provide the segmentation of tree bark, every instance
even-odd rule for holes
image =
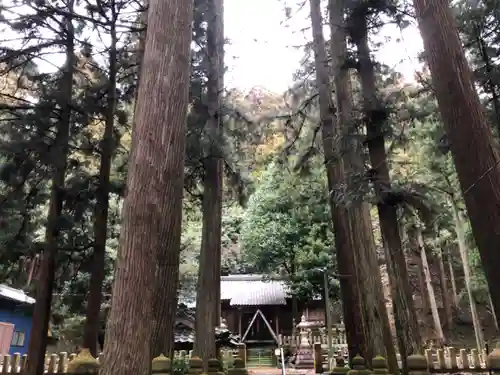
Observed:
[[[96,202],[94,218],[94,249],[92,262],[93,266],[89,286],[89,293],[87,303],[87,311],[84,329],[83,347],[88,348],[93,356],[97,357],[97,341],[100,328],[100,317],[102,294],[102,287],[105,275],[105,263],[108,217],[111,162],[113,157],[114,133],[114,120],[116,104],[117,47],[117,39],[116,26],[117,16],[115,7],[112,7],[110,29],[111,41],[109,51],[109,66],[106,113],[104,134],[101,143],[101,157],[99,175],[99,181],[96,193]]]
[[[450,199],[455,223],[455,233],[456,231],[458,245],[463,267],[465,283],[470,305],[470,309],[473,322],[477,348],[480,350],[484,347],[484,337],[477,309],[477,305],[472,292],[471,277],[468,256],[468,251],[465,238],[464,222],[456,203],[452,196]]]
[[[354,205],[348,209],[350,222],[353,247],[351,251],[359,253],[356,264],[359,283],[359,290],[362,291],[361,296],[361,304],[363,308],[363,316],[365,332],[365,336],[367,341],[366,358],[367,365],[370,366],[372,358],[378,355],[384,356],[387,360],[390,371],[396,374],[399,370],[393,339],[391,334],[389,321],[381,280],[381,275],[376,253],[368,204],[363,202],[358,206]]]
[[[180,240],[180,226],[174,225],[181,218],[184,175],[185,134],[189,82],[191,29],[193,13],[193,3],[189,1],[173,0],[168,2],[156,0],[150,2],[150,8],[144,58],[133,130],[133,138],[127,181],[127,191],[123,209],[123,217],[119,251],[117,260],[111,311],[107,326],[105,360],[101,371],[102,375],[149,375],[151,362],[151,341],[153,325],[152,309],[155,279],[155,256],[167,245]],[[173,244],[169,251],[178,252],[180,247]]]
[[[336,155],[334,139],[336,138],[335,125],[336,118],[334,105],[332,100],[324,38],[322,28],[321,4],[320,0],[310,0],[310,9],[314,48],[314,54],[316,74],[316,83],[319,95],[320,118],[322,127],[322,139],[325,158],[325,165],[330,193],[330,207],[334,229],[336,254],[339,273],[344,276],[340,278],[341,296],[350,359],[359,354],[364,355],[367,351],[367,342],[364,333],[362,309],[357,279],[357,273],[354,253],[350,247],[351,239],[348,217],[348,213],[344,206],[334,200],[336,187],[344,181],[344,169],[342,160]]]
[[[496,331],[500,330],[499,329],[498,321],[495,313],[492,301],[491,296],[492,295],[488,294],[488,302],[490,306],[493,320]]]
[[[63,206],[71,123],[71,111],[73,87],[73,77],[75,66],[73,17],[74,7],[74,0],[69,0],[67,4],[68,12],[65,20],[66,38],[66,60],[60,84],[60,120],[57,126],[57,132],[54,144],[52,182],[45,236],[45,245],[40,267],[40,276],[37,283],[36,292],[36,299],[32,321],[32,326],[28,349],[28,359],[25,374],[30,375],[43,374],[51,310],[52,295],[55,281],[56,261],[58,250],[58,240],[60,231],[59,222]]]
[[[139,26],[143,28],[139,34],[138,48],[135,54],[138,72],[136,85],[134,97],[134,114],[136,111],[138,100],[139,88],[141,80],[142,62],[143,64],[146,40],[147,30],[147,26],[149,7],[149,0],[142,0],[143,9],[144,9],[140,15],[139,20],[140,25]]]
[[[449,246],[446,255],[448,268],[449,272],[449,277],[451,286],[452,294],[452,300],[454,308],[457,309],[458,307],[458,291],[456,283],[455,274],[453,263],[453,251],[452,253],[453,246]]]
[[[446,329],[451,330],[453,327],[453,313],[452,302],[449,291],[448,286],[448,282],[446,270],[445,265],[445,261],[442,249],[439,247],[437,256],[438,258],[439,269],[440,279],[440,288],[443,301],[443,304],[446,321],[446,326],[445,324]]]
[[[299,324],[301,320],[301,315],[299,311],[298,300],[296,295],[292,295],[291,299],[291,303],[292,323],[292,337],[294,340],[297,336],[297,324]],[[293,341],[294,346],[295,345],[295,341]]]
[[[214,70],[213,74],[217,76],[217,96],[214,91],[214,115],[218,118],[222,133],[222,124],[223,118],[220,111],[223,106],[224,92],[224,82],[225,66],[224,61],[225,55],[224,10],[224,0],[217,0],[214,5],[215,9],[214,28],[217,56],[218,60],[216,65],[214,65]],[[218,253],[217,252],[218,265],[216,287],[217,299],[216,326],[220,326],[222,316],[221,305],[221,272],[222,242],[221,245],[217,247]],[[219,162],[222,164],[220,174],[221,188],[221,195],[222,195],[223,185],[223,172],[224,168],[223,159]],[[221,198],[221,215],[220,222],[221,220],[220,238],[222,235],[222,197]]]
[[[500,224],[500,189],[500,172],[498,168],[500,160],[489,124],[487,124],[479,98],[474,86],[474,81],[459,38],[456,22],[447,0],[413,0],[430,70],[441,115],[450,144],[450,148],[464,197],[474,236],[478,247],[496,314],[500,314],[500,273],[497,268],[500,263],[500,232],[497,228]]]
[[[423,270],[428,294],[428,298],[433,320],[433,324],[436,332],[439,338],[441,344],[444,344],[445,338],[442,328],[435,295],[434,290],[432,283],[432,278],[427,257],[425,246],[420,228],[416,229],[417,240],[418,246],[420,250],[420,254],[422,262]]]
[[[208,59],[207,102],[209,117],[206,126],[206,133],[210,140],[209,154],[204,163],[204,171],[202,209],[203,216],[202,239],[200,255],[200,264],[198,276],[198,284],[196,316],[196,338],[194,347],[196,354],[204,360],[204,367],[206,371],[208,359],[217,357],[217,351],[215,339],[215,327],[220,326],[220,298],[222,203],[223,173],[223,161],[220,146],[221,142],[222,118],[221,109],[222,105],[224,64],[223,5],[223,0],[209,0],[207,15],[207,51]]]
[[[358,288],[363,291],[362,296],[363,315],[366,341],[368,345],[366,354],[368,361],[376,355],[382,355],[387,359],[390,373],[398,373],[398,364],[390,327],[381,280],[381,275],[377,257],[372,225],[368,203],[356,199],[348,209],[351,239],[353,245],[352,251],[358,255],[356,261],[358,275],[364,275],[358,279],[359,283]],[[344,0],[329,0],[329,20],[331,35],[332,69],[334,78],[335,92],[338,113],[337,120],[338,131],[342,138],[342,153],[346,172],[355,173],[364,173],[364,163],[362,155],[362,145],[358,144],[356,136],[358,132],[353,126],[352,110],[353,112],[352,89],[349,72],[344,66],[347,56],[346,35],[344,17]]]
[[[156,255],[156,265],[153,310],[152,351],[152,358],[162,354],[166,356],[172,357],[174,348],[174,327],[171,322],[175,320],[177,305],[178,301],[177,297],[179,282],[178,278],[179,274],[178,268],[180,252],[180,237],[176,236],[170,236],[168,242],[161,247]],[[143,61],[147,31],[147,27],[149,0],[143,0],[143,6],[144,10],[141,15],[141,25],[144,29],[139,35],[138,53],[137,51],[139,71]],[[177,214],[168,216],[169,224],[173,233],[181,233],[181,228],[182,216]],[[138,76],[136,94],[138,94],[141,78],[140,73]],[[135,103],[137,106],[137,97]]]
[[[429,299],[428,294],[426,289],[425,278],[424,265],[422,261],[422,260],[421,256],[418,260],[418,274],[419,288],[419,292],[421,297],[422,307],[422,312],[425,318],[427,316],[429,312]]]
[[[371,178],[374,185],[378,201],[377,205],[382,237],[386,254],[387,266],[391,287],[396,328],[398,332],[398,339],[403,365],[403,371],[407,371],[406,360],[407,356],[414,353],[419,353],[422,346],[417,317],[415,312],[404,252],[402,246],[395,202],[391,201],[389,193],[391,185],[387,160],[383,127],[386,119],[385,111],[377,96],[374,66],[371,60],[368,42],[366,15],[364,11],[355,9],[350,19],[349,30],[352,38],[358,49],[359,67],[363,97],[363,104],[366,120],[368,150],[372,167]]]

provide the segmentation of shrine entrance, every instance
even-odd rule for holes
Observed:
[[[269,321],[260,309],[257,309],[254,314],[248,313],[244,313],[243,319],[247,328],[245,332],[242,336],[241,341],[247,343],[266,342],[274,344],[279,344],[279,340],[276,333],[272,327],[272,322]],[[248,319],[248,323],[246,322]]]

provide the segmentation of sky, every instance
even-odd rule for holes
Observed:
[[[298,69],[303,53],[300,47],[312,38],[310,27],[308,2],[299,10],[296,2],[300,0],[226,0],[224,6],[225,35],[231,43],[225,47],[226,54],[225,58],[228,71],[225,80],[226,87],[247,90],[257,86],[278,93],[282,93],[293,84],[293,73]],[[419,66],[416,57],[423,48],[419,31],[415,25],[411,25],[401,32],[395,25],[388,25],[373,41],[385,41],[379,51],[374,51],[377,59],[402,73],[407,81],[412,81],[414,72]],[[55,66],[64,63],[64,56],[60,53],[48,58],[49,62],[38,61],[43,70],[54,70]],[[15,34],[0,30],[5,39],[16,38]],[[286,21],[285,6],[293,8],[291,17]],[[325,37],[328,37],[328,28],[325,26]]]
[[[301,50],[293,47],[303,45],[305,40],[312,38],[307,18],[309,10],[307,6],[300,11],[294,12],[292,17],[287,23],[284,8],[285,0],[226,0],[224,12],[225,30],[226,38],[230,39],[230,45],[226,47],[226,64],[228,68],[228,72],[225,78],[226,86],[244,89],[249,89],[255,86],[260,86],[275,92],[284,92],[292,83],[292,77],[299,65],[302,54]],[[384,27],[381,33],[374,41],[384,41],[384,46],[374,54],[377,59],[401,72],[408,81],[412,81],[414,71],[418,68],[417,55],[423,48],[421,37],[416,25],[411,25],[402,32],[394,25]],[[285,4],[296,8],[293,4]]]

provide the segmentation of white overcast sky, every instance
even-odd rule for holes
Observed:
[[[298,13],[294,13],[292,19],[285,23],[285,0],[225,0],[225,34],[231,41],[231,45],[226,47],[226,62],[229,70],[226,77],[226,86],[248,89],[254,86],[261,86],[269,90],[279,92],[285,91],[292,82],[292,76],[296,69],[302,56],[302,52],[292,47],[304,44],[304,37],[311,39],[311,30],[300,31],[309,26],[307,18],[309,10],[307,0],[305,7]],[[416,26],[412,25],[402,32],[394,25],[384,28],[377,40],[386,40],[383,47],[375,54],[378,60],[398,70],[409,80],[413,80],[413,72],[418,66],[416,56],[423,49],[421,37]],[[289,3],[287,5],[297,8],[296,3]]]
[[[312,39],[308,17],[309,9],[307,0],[224,0],[225,35],[230,41],[230,45],[226,46],[226,63],[228,70],[225,80],[227,88],[237,87],[244,90],[259,86],[278,93],[284,92],[292,83],[292,76],[298,67],[303,54],[300,48],[293,47],[304,45],[305,41]],[[378,60],[400,71],[408,80],[412,80],[414,71],[418,66],[416,56],[422,49],[421,37],[415,24],[401,32],[395,25],[385,27],[376,41],[385,41],[379,52],[374,53]],[[62,65],[64,57],[61,53],[48,58],[51,64],[40,62],[43,70],[53,70],[55,65]],[[0,30],[3,40],[16,37],[10,32]],[[293,9],[291,18],[286,22],[285,4]],[[307,2],[302,9],[298,10],[297,1]],[[325,27],[325,36],[328,37],[328,31]]]

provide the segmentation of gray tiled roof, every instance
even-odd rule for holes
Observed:
[[[230,300],[230,305],[236,306],[253,305],[284,305],[289,294],[288,286],[281,280],[271,280],[265,279],[263,275],[230,275],[221,277],[221,300]]]
[[[186,329],[176,328],[174,331],[174,337],[175,343],[194,343],[195,339],[195,333],[194,329]],[[229,330],[215,327],[216,340],[223,342],[229,342],[235,345],[239,340],[239,336],[233,336]]]
[[[194,343],[195,336],[193,330],[175,330],[174,333],[174,339],[175,343]]]
[[[35,299],[25,294],[24,291],[7,286],[3,284],[0,284],[0,297],[11,300],[28,304],[33,304],[35,303]]]

